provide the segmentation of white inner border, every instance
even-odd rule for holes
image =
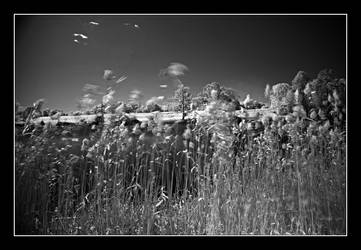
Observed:
[[[94,16],[98,15],[105,16],[195,16],[193,15],[200,16],[346,16],[346,34],[345,32],[346,40],[346,235],[308,235],[304,236],[300,235],[289,235],[292,236],[308,237],[311,236],[336,236],[341,237],[348,236],[348,152],[347,148],[348,128],[348,79],[348,13],[309,13],[311,14],[303,13],[249,13],[251,14],[243,13],[229,13],[225,14],[211,13],[206,14],[200,13],[189,14],[183,13],[137,13],[95,13],[91,14],[73,13],[69,14],[65,13],[49,13],[45,14],[31,13],[15,13],[13,16],[13,61],[14,59],[13,68],[13,76],[14,80],[13,85],[14,100],[13,107],[13,119],[14,123],[13,132],[13,136],[14,148],[15,146],[15,81],[16,83],[15,74],[15,17],[24,15],[47,16]],[[88,237],[93,235],[16,235],[15,232],[15,151],[14,149],[13,154],[14,163],[13,168],[13,235],[16,236],[49,237],[56,236],[84,236]],[[190,235],[188,236],[203,237],[207,237],[202,235]],[[239,235],[242,236],[264,236],[264,235]],[[105,235],[108,236],[123,236],[121,235]],[[165,236],[178,236],[176,235],[162,235]],[[280,236],[287,237],[288,235],[278,235]],[[140,237],[144,235],[136,235]],[[223,235],[227,237],[231,235]],[[99,236],[106,236],[104,235],[96,235]]]

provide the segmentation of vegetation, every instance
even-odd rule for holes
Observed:
[[[215,83],[206,86],[197,98],[197,102],[203,102],[204,110],[195,120],[186,120],[170,124],[152,120],[142,123],[126,115],[127,103],[112,104],[116,115],[110,124],[104,124],[101,115],[94,124],[50,126],[50,124],[30,126],[24,136],[21,129],[16,134],[15,157],[15,228],[17,234],[108,235],[112,234],[159,235],[317,235],[346,233],[346,187],[345,80],[330,77],[329,71],[324,71],[315,79],[298,85],[301,80],[295,80],[293,86],[286,84],[277,85],[265,91],[271,99],[271,107],[287,108],[272,120],[268,115],[254,122],[235,118],[236,102],[241,103],[228,90]],[[176,93],[184,110],[189,110],[193,100],[183,85]],[[107,100],[103,99],[102,112],[106,112]]]
[[[180,84],[177,89],[176,89],[174,98],[179,102],[179,105],[177,106],[175,111],[179,111],[182,112],[182,119],[184,119],[186,113],[190,108],[191,101],[192,97],[190,92],[190,88],[185,86],[182,84]]]

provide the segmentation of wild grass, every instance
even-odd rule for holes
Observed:
[[[254,130],[246,130],[230,122],[230,112],[219,112],[201,119],[194,125],[189,125],[186,133],[175,131],[164,125],[152,123],[142,127],[128,128],[114,122],[95,133],[76,155],[69,143],[59,141],[62,136],[53,128],[44,129],[24,140],[16,140],[15,208],[16,234],[107,235],[320,235],[346,234],[346,136],[341,130],[333,128],[322,129],[322,124],[312,125],[302,119],[284,124],[276,123],[267,126],[259,136],[255,136]],[[282,133],[288,134],[288,142],[280,143]]]

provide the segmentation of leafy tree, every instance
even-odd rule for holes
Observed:
[[[115,113],[119,113],[117,114],[124,113],[134,113],[140,111],[140,106],[136,103],[132,102],[134,103],[124,103],[120,104],[115,110]]]
[[[324,82],[328,82],[332,81],[336,78],[335,71],[332,69],[324,69],[322,70],[318,73],[317,78],[318,79]]]
[[[294,94],[291,87],[288,83],[278,83],[280,84],[273,85],[272,89],[270,92],[270,94],[271,108],[275,108],[279,114],[284,114],[288,113],[291,109],[294,103]]]
[[[126,113],[126,105],[127,104],[123,103],[119,105],[118,105],[116,109],[115,108],[115,112],[119,114],[124,113]]]
[[[328,101],[328,96],[333,94],[334,90],[338,91],[343,97],[346,94],[342,91],[346,89],[343,79],[335,79],[335,72],[331,69],[324,69],[319,72],[316,78],[308,82],[304,90],[305,98],[305,104],[308,110],[312,109],[326,108]]]
[[[91,113],[95,114],[102,113],[103,111],[103,109],[102,104],[100,104],[93,106],[94,107],[90,110],[91,112]]]
[[[160,105],[164,100],[164,96],[157,96],[159,97],[154,96],[147,100],[144,107],[140,109],[144,112],[149,112],[162,111],[162,109]]]
[[[147,113],[149,112],[162,111],[162,108],[156,103],[150,103],[144,107],[144,112],[148,112]]]
[[[182,111],[182,119],[184,119],[186,111],[190,110],[192,96],[190,92],[190,88],[183,85],[184,84],[179,84],[177,89],[175,91],[174,98],[178,100],[179,106],[178,104],[177,110]]]
[[[202,92],[197,95],[198,99],[197,102],[200,106],[201,104],[205,105],[215,100],[215,99],[228,104],[232,103],[236,110],[240,108],[240,104],[238,100],[238,98],[234,90],[233,89],[222,86],[217,82],[212,82],[203,87]]]
[[[216,90],[219,96],[221,88],[221,85],[217,82],[212,82],[203,87],[202,92],[197,95],[203,99],[203,103],[207,103],[211,101],[213,99],[212,94],[212,90]],[[218,95],[217,98],[218,100]]]
[[[127,108],[129,113],[133,113],[138,112],[136,111],[140,108],[140,104],[135,102],[131,102],[127,104]]]
[[[219,95],[219,99],[222,101],[228,102],[232,102],[237,99],[235,92],[233,89],[222,86],[221,87]]]
[[[292,83],[292,88],[294,91],[298,89],[300,91],[302,91],[305,87],[306,85],[311,79],[306,72],[302,71],[298,71],[298,72],[294,78],[291,83]]]
[[[332,125],[340,126],[344,126],[345,122],[344,119],[346,112],[345,104],[346,100],[346,84],[345,79],[336,79],[335,72],[331,69],[324,69],[319,72],[316,78],[308,82],[302,92],[303,94],[302,104],[308,116],[311,116],[312,113],[318,113],[320,117],[322,117],[331,121]]]
[[[240,109],[240,103],[238,100],[238,98],[234,90],[230,88],[227,88],[222,86],[219,98],[221,101],[230,104],[236,110]]]

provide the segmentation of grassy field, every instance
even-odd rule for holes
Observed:
[[[15,234],[110,235],[314,235],[346,234],[346,135],[341,129],[330,127],[325,123],[298,118],[285,120],[264,121],[253,127],[246,123],[234,123],[231,112],[219,111],[210,111],[193,123],[188,123],[184,128],[150,121],[133,126],[120,125],[115,121],[105,125],[100,123],[89,136],[75,143],[66,132],[69,128],[46,125],[42,128],[36,128],[26,138],[20,135],[16,136],[15,189]]]

